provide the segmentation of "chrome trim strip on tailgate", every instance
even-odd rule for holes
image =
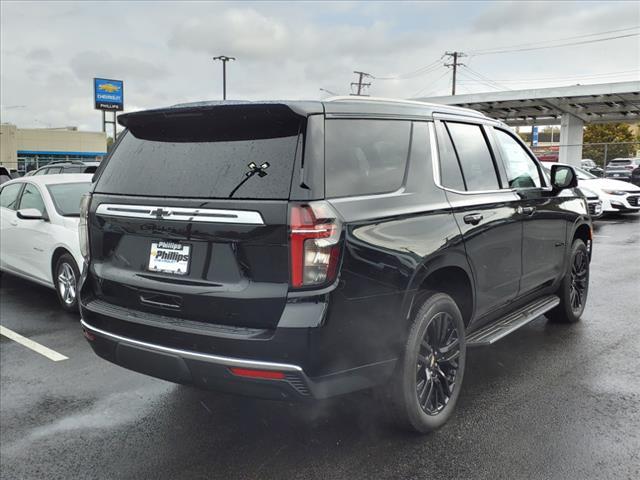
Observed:
[[[152,344],[110,333],[92,326],[87,323],[84,319],[81,319],[81,325],[93,333],[119,341],[153,350],[175,354],[181,357],[196,360],[202,360],[221,365],[231,367],[254,369],[276,370],[280,371],[304,373],[301,367],[296,365],[234,358],[183,350]]]
[[[121,204],[103,204],[98,205],[96,212],[97,215],[108,216],[177,221],[244,224],[257,225],[264,225],[263,219],[260,213],[256,211],[193,208],[173,207]]]

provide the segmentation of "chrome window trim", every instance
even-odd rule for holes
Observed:
[[[303,373],[302,368],[296,365],[254,360],[241,359],[178,349],[145,342],[114,334],[89,325],[84,319],[81,319],[81,325],[86,329],[93,333],[118,341],[146,348],[152,350],[174,354],[184,358],[207,361],[212,363],[230,367],[251,368]]]
[[[439,163],[440,162],[438,149],[436,144],[437,140],[434,122],[429,122],[430,146],[432,161],[433,176],[435,185],[440,189],[454,193],[464,195],[493,194],[509,192],[516,192],[515,188],[506,189],[486,190],[463,191],[443,186],[441,182]]]
[[[256,211],[216,209],[190,208],[162,206],[135,205],[129,204],[111,204],[103,203],[98,206],[96,210],[97,215],[105,216],[150,219],[156,219],[176,221],[216,223],[239,224],[260,225],[264,225],[263,219],[260,213]]]

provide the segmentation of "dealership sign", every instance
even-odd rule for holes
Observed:
[[[119,80],[115,80],[98,78],[94,78],[94,97],[95,109],[102,110],[110,110],[119,111],[123,110],[124,105],[123,88],[123,81]]]

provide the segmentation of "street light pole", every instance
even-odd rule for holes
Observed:
[[[231,60],[236,60],[236,58],[234,57],[230,57],[222,55],[220,56],[213,57],[214,61],[218,60],[222,62],[223,68],[223,100],[226,100],[226,63]]]

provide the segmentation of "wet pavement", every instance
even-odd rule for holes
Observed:
[[[82,336],[77,317],[59,311],[54,292],[4,274],[0,288],[0,324],[68,357],[56,363],[3,336],[0,345],[0,475],[1,479],[60,478],[68,479],[285,478],[315,479],[430,478],[550,478],[565,479],[640,478],[640,221],[636,215],[597,222],[589,301],[581,323],[568,326],[552,325],[543,316],[489,348],[470,350],[464,384],[456,414],[442,430],[424,437],[395,430],[384,423],[374,396],[364,393],[322,403],[297,405],[232,397],[175,385],[121,369],[95,357]]]

